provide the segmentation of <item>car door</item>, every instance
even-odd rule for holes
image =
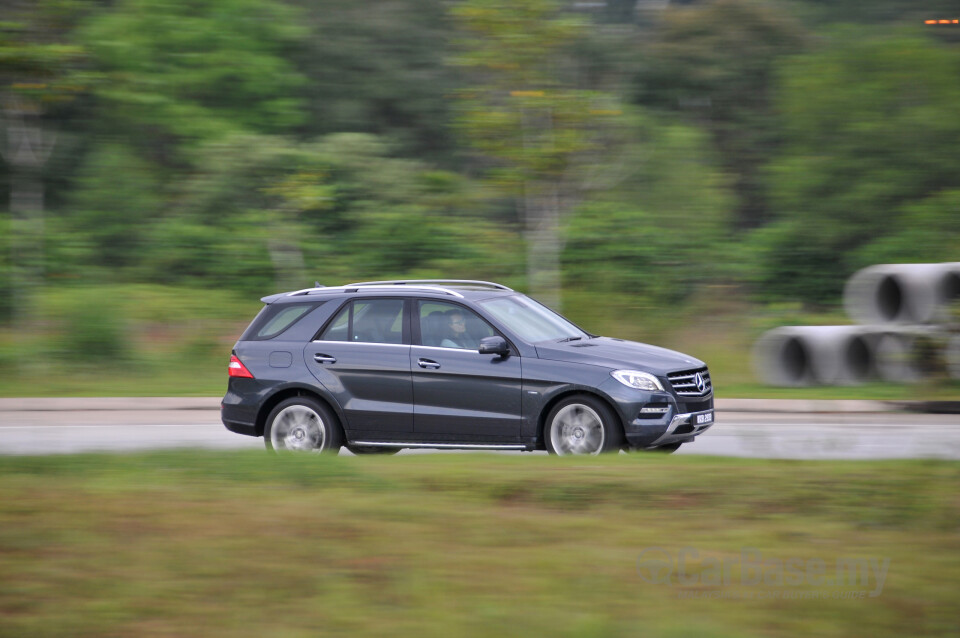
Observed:
[[[359,433],[409,433],[413,431],[413,393],[410,366],[410,331],[406,299],[394,298],[356,298],[346,303],[326,326],[318,338],[307,345],[303,355],[307,365],[319,382],[332,393],[342,408],[346,420],[345,429]]]
[[[500,440],[520,438],[522,377],[520,357],[515,354],[508,356],[481,354],[477,351],[479,339],[498,334],[491,325],[470,309],[458,304],[419,298],[412,308],[412,333],[414,341],[410,353],[414,398],[414,431],[419,438],[435,439],[454,438],[461,440]]]

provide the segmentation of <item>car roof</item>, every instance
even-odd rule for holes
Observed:
[[[364,282],[329,287],[321,286],[271,295],[261,299],[265,304],[284,303],[299,303],[354,296],[366,296],[428,297],[453,300],[461,299],[475,301],[492,297],[518,295],[519,293],[505,286],[491,282],[468,280],[403,280],[402,281]]]

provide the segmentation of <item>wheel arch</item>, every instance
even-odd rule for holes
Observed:
[[[585,395],[598,400],[609,408],[616,418],[616,422],[622,434],[624,434],[625,430],[623,418],[613,401],[608,397],[590,388],[578,387],[565,389],[553,396],[545,403],[538,416],[537,433],[537,449],[546,449],[545,442],[545,432],[546,418],[558,403],[573,396]]]
[[[326,406],[336,415],[340,429],[344,433],[344,416],[335,401],[315,389],[302,386],[293,386],[280,389],[263,401],[256,417],[255,427],[257,436],[263,436],[267,418],[275,407],[284,400],[295,397],[308,397],[318,401]]]

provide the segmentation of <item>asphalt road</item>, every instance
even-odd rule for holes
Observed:
[[[820,459],[934,458],[960,459],[960,415],[938,415],[892,412],[823,412],[743,411],[718,409],[716,425],[676,453],[766,458]],[[230,433],[220,424],[218,410],[187,405],[172,410],[160,403],[152,405],[119,404],[108,410],[98,409],[94,400],[78,409],[65,409],[52,402],[47,410],[42,399],[31,405],[6,404],[0,407],[0,455],[19,454],[33,455],[106,451],[114,452],[168,448],[263,449],[263,440]],[[428,453],[432,451],[406,450],[402,454]]]

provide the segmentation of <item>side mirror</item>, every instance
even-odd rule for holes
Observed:
[[[509,354],[510,349],[505,339],[500,336],[491,336],[480,339],[478,350],[480,354],[491,354],[504,356]]]

